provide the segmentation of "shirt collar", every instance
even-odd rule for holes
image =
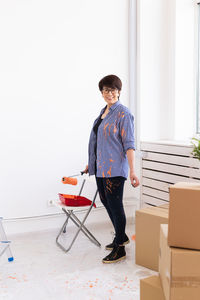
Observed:
[[[111,106],[110,109],[112,111],[120,104],[121,104],[120,100],[119,100]]]
[[[121,104],[120,100],[119,100],[111,106],[110,109],[112,111],[120,104]],[[107,105],[101,110],[100,115],[104,112],[107,106]]]

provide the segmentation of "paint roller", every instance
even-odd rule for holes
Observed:
[[[62,183],[65,184],[77,185],[77,181],[78,183],[77,178],[67,177],[63,177],[62,179]]]
[[[63,177],[62,179],[62,183],[65,184],[77,185],[78,181],[77,178],[72,178],[75,177],[76,177],[80,175],[80,174],[76,174],[78,175],[74,175],[69,177]],[[80,172],[81,174],[82,175],[86,172],[82,171]]]

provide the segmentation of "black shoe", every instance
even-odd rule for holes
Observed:
[[[105,246],[105,249],[108,250],[112,250],[114,248],[115,244],[115,242],[116,238],[115,237],[112,243]],[[122,245],[124,246],[128,244],[129,242],[130,244],[130,241],[127,235],[125,233],[125,239],[123,244]]]
[[[111,253],[104,258],[103,258],[102,262],[105,263],[114,263],[125,259],[126,257],[125,247],[123,246],[115,245]]]

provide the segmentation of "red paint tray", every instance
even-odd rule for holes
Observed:
[[[74,195],[63,194],[59,193],[59,198],[62,203],[63,204],[67,206],[72,206],[76,207],[85,206],[90,206],[92,203],[92,201],[88,199],[87,198],[82,196]],[[96,207],[96,205],[94,202],[93,206]]]

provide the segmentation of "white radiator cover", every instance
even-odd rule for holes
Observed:
[[[177,182],[200,182],[200,161],[191,154],[192,150],[192,146],[188,144],[178,143],[167,141],[159,141],[157,142],[141,142],[141,149],[142,153],[141,164],[141,206],[156,206],[168,203],[169,201],[169,186]]]

